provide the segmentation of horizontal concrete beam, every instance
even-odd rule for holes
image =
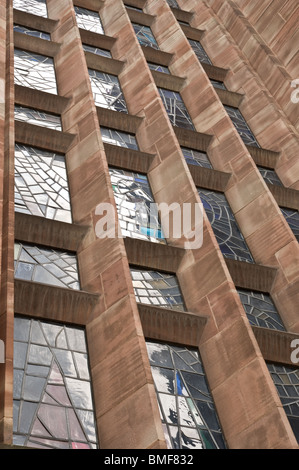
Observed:
[[[193,347],[198,347],[202,333],[207,322],[207,317],[193,314],[193,313],[174,310],[142,304],[138,304],[138,308],[144,335],[148,339],[160,341],[181,344]]]
[[[86,30],[79,28],[79,31],[82,43],[85,44],[109,50],[110,51],[115,43],[116,43],[117,39],[109,36],[95,33],[91,31]]]
[[[60,249],[70,251],[77,252],[82,241],[89,229],[89,227],[66,223],[32,215],[15,212],[15,239],[25,242],[38,244]]]
[[[87,66],[88,68],[106,73],[112,74],[116,76],[120,74],[123,68],[125,63],[114,59],[98,55],[88,51],[85,51],[85,55]]]
[[[57,42],[50,41],[18,32],[14,31],[14,47],[18,49],[28,51],[50,57],[54,58],[59,51],[60,49],[60,44],[56,43]]]
[[[265,292],[269,293],[271,291],[277,271],[276,268],[269,267],[256,264],[239,261],[225,258],[226,264],[228,268],[234,283],[237,287]]]
[[[186,79],[181,77],[179,77],[165,73],[153,70],[151,70],[151,72],[156,84],[158,87],[167,89],[172,91],[179,92],[180,92],[185,83]]]
[[[156,243],[127,237],[124,240],[126,250],[129,264],[136,266],[172,273],[176,273],[185,254],[185,250],[180,248],[160,243]]]
[[[274,197],[277,203],[280,207],[283,207],[299,211],[299,191],[293,189],[267,183],[267,185],[270,191]]]
[[[94,309],[100,297],[100,295],[72,289],[63,288],[29,281],[19,280],[16,279],[14,292],[15,314],[27,315],[31,317],[44,318],[48,320],[66,323],[71,323],[84,326],[90,321]]]
[[[225,191],[230,178],[231,178],[231,174],[216,170],[208,168],[201,167],[196,165],[189,164],[188,167],[194,182],[196,186],[210,189],[223,192]]]
[[[30,28],[45,32],[50,33],[57,27],[58,21],[47,18],[42,17],[16,9],[13,9],[13,15],[14,23],[18,25],[22,25]]]
[[[263,356],[266,361],[277,363],[280,363],[294,367],[296,367],[296,363],[292,362],[291,356],[294,351],[294,348],[298,347],[299,343],[299,334],[296,334],[287,332],[252,326],[253,331],[258,343]],[[298,342],[296,346],[291,347],[292,341],[297,340]],[[298,358],[299,361],[299,354],[297,354]]]
[[[115,111],[104,108],[98,107],[96,108],[100,126],[103,126],[119,130],[126,132],[135,134],[142,121],[143,118],[125,113]]]
[[[150,154],[136,150],[117,146],[110,144],[104,143],[104,146],[108,164],[111,166],[117,167],[131,171],[135,171],[141,173],[147,173],[155,157],[155,155]]]
[[[151,27],[150,26],[152,25],[156,18],[155,16],[147,14],[143,12],[141,12],[127,8],[126,10],[131,22],[147,26]]]
[[[185,129],[175,126],[173,126],[173,129],[179,142],[181,146],[190,148],[196,150],[206,152],[214,136],[211,135],[200,133],[196,131]]]
[[[76,137],[74,134],[72,134],[40,126],[39,126],[16,120],[15,123],[15,141],[22,144],[27,145],[33,146],[55,152],[62,154],[67,152]]]
[[[70,99],[68,98],[34,89],[28,87],[24,87],[19,85],[15,85],[15,103],[23,106],[40,110],[51,113],[57,114],[61,114],[66,108],[70,102]]]

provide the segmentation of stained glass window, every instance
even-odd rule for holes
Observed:
[[[94,54],[109,58],[112,58],[112,56],[109,50],[103,49],[98,47],[90,46],[91,45],[82,44],[83,50],[89,52],[94,53]]]
[[[251,325],[272,329],[280,330],[285,332],[285,328],[278,312],[269,294],[260,292],[247,290],[238,288],[237,290],[238,292],[245,311]]]
[[[153,196],[146,175],[131,172],[120,169],[116,169],[110,168],[110,175],[118,213],[119,222],[121,229],[122,236],[142,239],[154,242],[160,242],[165,243],[160,224],[157,210],[155,205]]]
[[[114,145],[128,148],[132,149],[137,150],[139,149],[135,136],[132,134],[117,130],[108,128],[101,126],[101,133],[103,142]]]
[[[31,245],[26,243],[16,242],[14,255],[15,265],[15,278],[18,279],[30,281],[78,290],[80,289],[78,273],[77,258],[74,253],[67,252],[44,247]]]
[[[175,449],[222,449],[226,448],[218,417],[206,378],[201,358],[197,349],[147,341],[147,346],[150,363],[158,400],[164,433],[168,448]]]
[[[287,417],[297,440],[299,443],[299,369],[293,367],[269,363],[268,362],[267,366],[275,385]]]
[[[297,240],[299,243],[299,212],[296,210],[280,207],[281,211]]]
[[[53,58],[31,52],[15,49],[14,54],[14,74],[15,84],[40,90],[48,93],[57,94],[56,79]]]
[[[207,152],[204,152],[192,149],[191,148],[181,147],[181,149],[187,163],[193,165],[195,165],[208,168],[212,168],[212,166],[210,162],[206,153]]]
[[[239,109],[227,105],[223,105],[226,110],[234,125],[243,141],[245,145],[249,145],[257,147],[259,147],[259,145],[255,138],[255,137],[252,132],[245,120]]]
[[[13,0],[13,8],[20,10],[43,17],[47,17],[48,16],[47,9],[46,0]]]
[[[141,46],[151,47],[158,50],[160,48],[159,47],[156,41],[150,28],[150,27],[143,25],[132,23],[133,28],[135,32],[137,38]]]
[[[144,270],[131,267],[131,274],[136,300],[138,303],[151,305],[181,311],[186,310],[180,288],[178,282],[177,277],[173,274],[149,270]]]
[[[223,82],[218,80],[210,79],[211,84],[215,87],[213,88],[217,88],[221,89],[226,90],[226,88]]]
[[[240,230],[238,226],[233,213],[224,194],[219,192],[214,191],[201,188],[197,188],[200,197],[218,243],[224,257],[241,261],[254,262],[252,256]]]
[[[178,8],[178,9],[180,8],[176,0],[167,0],[167,4],[168,3],[170,7]]]
[[[153,62],[148,62],[148,65],[151,70],[153,70],[164,73],[169,74],[170,74],[168,67],[159,64],[151,63]]]
[[[105,73],[95,70],[89,69],[89,73],[93,95],[94,96],[95,104],[100,107],[106,108],[117,111],[128,113],[126,104],[117,76]]]
[[[14,31],[17,32],[27,35],[37,37],[41,39],[47,40],[50,41],[51,39],[51,37],[49,33],[44,32],[19,25],[14,25]]]
[[[212,63],[206,52],[200,42],[195,40],[188,39],[189,43],[197,57],[200,62],[206,63],[212,65]]]
[[[257,166],[258,169],[264,180],[268,183],[276,185],[283,186],[276,172],[272,169],[266,168],[259,166]]]
[[[76,6],[75,7],[75,11],[77,23],[78,27],[85,30],[91,31],[98,34],[105,34],[103,26],[99,15],[97,12]]]
[[[32,124],[49,128],[59,131],[63,130],[62,129],[60,116],[44,112],[39,110],[26,107],[18,105],[15,105],[14,116],[16,120],[26,122]]]
[[[64,156],[47,151],[19,144],[16,144],[15,149],[15,211],[65,222],[70,224],[72,220],[69,194],[69,190],[66,171],[65,158]]]
[[[158,88],[159,92],[167,113],[172,125],[179,127],[195,130],[190,116],[181,97],[179,93],[162,88]]]
[[[98,447],[97,440],[86,342],[84,330],[77,327],[52,323],[19,317],[15,317],[14,326],[14,386],[13,399],[13,443],[20,446],[48,449],[94,449]]]

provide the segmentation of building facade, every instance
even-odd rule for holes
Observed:
[[[0,8],[0,95],[0,190],[1,258],[0,365],[0,444],[38,448],[101,449],[298,449],[299,431],[299,229],[298,50],[298,6],[295,0],[200,0],[4,0]],[[168,220],[185,222],[186,207],[194,208],[186,231],[168,230]],[[200,244],[189,243],[199,232]]]

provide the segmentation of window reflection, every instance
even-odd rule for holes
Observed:
[[[191,118],[181,97],[179,93],[162,88],[158,88],[160,95],[169,118],[171,122],[174,126],[195,130]]]
[[[71,253],[44,247],[31,245],[26,243],[16,242],[14,254],[15,266],[15,278],[30,281],[78,290],[80,289],[78,274],[77,258],[75,254]]]
[[[53,129],[59,131],[63,130],[62,129],[60,116],[44,112],[39,110],[18,105],[15,105],[14,116],[16,120]]]
[[[125,100],[117,77],[113,75],[102,72],[95,70],[89,69],[89,73],[94,100],[97,106],[121,112],[128,113],[127,108]]]
[[[176,310],[186,310],[180,288],[178,282],[177,277],[173,274],[151,270],[139,269],[131,267],[131,274],[136,300],[139,303]]]
[[[207,381],[200,356],[196,349],[159,343],[147,340],[147,346],[150,363],[158,400],[159,406],[167,447],[173,449],[217,449],[226,447],[217,415]]]
[[[154,242],[160,242],[165,243],[160,224],[158,214],[150,187],[146,175],[127,171],[120,169],[109,169],[115,199],[122,236],[147,240]]]
[[[141,45],[147,47],[151,47],[157,50],[159,49],[159,47],[153,34],[150,28],[150,27],[143,25],[132,23],[133,28],[135,32],[137,38],[140,44]]]
[[[15,149],[15,211],[68,223],[72,222],[68,183],[67,178],[65,160],[64,156],[43,150],[18,144],[16,144]]]
[[[46,0],[13,0],[13,8],[20,10],[43,17],[47,17],[48,16],[47,9]]]
[[[80,328],[19,317],[15,317],[14,328],[14,344],[13,443],[22,446],[46,449],[94,449],[98,447],[97,440],[86,343],[84,330]]]
[[[87,9],[76,6],[74,7],[75,11],[76,17],[78,27],[98,34],[105,34],[103,26],[99,15],[97,12],[89,10]]]
[[[14,76],[15,84],[36,89],[53,94],[57,94],[56,79],[53,58],[19,49],[15,49],[14,56]]]

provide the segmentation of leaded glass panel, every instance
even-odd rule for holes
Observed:
[[[121,230],[122,236],[142,239],[154,242],[160,242],[165,243],[160,224],[157,210],[155,205],[153,196],[146,175],[135,173],[120,169],[116,169],[110,168],[110,173],[111,181],[118,213],[118,217]]]
[[[161,65],[150,62],[148,62],[148,65],[151,70],[153,70],[164,73],[169,74],[170,74],[168,67]]]
[[[47,151],[19,144],[16,144],[15,149],[15,211],[68,223],[72,222],[68,183],[64,156]]]
[[[138,303],[146,304],[181,311],[186,310],[180,288],[176,276],[173,274],[148,270],[137,269],[132,267],[131,272],[132,279],[135,296]]]
[[[15,105],[14,112],[14,116],[16,120],[26,122],[32,124],[49,128],[59,131],[63,130],[62,129],[60,116],[52,114],[47,113],[39,110],[21,106],[19,105]]]
[[[168,5],[171,7],[177,8],[180,9],[180,8],[176,0],[167,0]]]
[[[57,94],[56,79],[53,58],[31,52],[15,49],[14,54],[14,76],[15,84],[36,89],[53,94]]]
[[[67,325],[56,324],[22,317],[15,317],[14,326],[14,360],[13,423],[13,443],[20,446],[48,449],[94,449],[98,447],[95,422],[85,333],[83,329]]]
[[[161,416],[167,447],[173,449],[213,449],[226,448],[218,417],[206,378],[201,358],[197,349],[181,346],[177,346],[147,341],[147,348]]]
[[[91,86],[95,102],[97,106],[121,112],[128,113],[126,104],[117,76],[109,74],[95,70],[89,69],[89,74],[91,82]]]
[[[16,242],[14,255],[15,265],[15,278],[30,281],[78,290],[80,289],[77,261],[77,256],[73,253],[67,252],[44,247],[31,245],[26,243]]]
[[[189,43],[197,57],[200,62],[206,63],[212,65],[212,63],[206,52],[200,42],[195,40],[188,39]]]
[[[98,34],[105,34],[103,26],[99,15],[97,12],[76,6],[74,7],[75,11],[76,17],[78,27],[85,30],[91,31]]]
[[[201,188],[197,188],[206,213],[222,253],[224,257],[241,261],[254,262],[252,256],[240,230],[238,226],[233,213],[224,194],[219,192],[214,191]]]
[[[190,116],[180,95],[178,92],[176,92],[161,88],[158,88],[159,92],[167,113],[172,125],[179,127],[195,130]]]
[[[285,208],[280,208],[283,215],[288,224],[297,240],[299,243],[299,212],[296,210]]]
[[[269,294],[264,293],[260,292],[247,290],[239,288],[237,290],[238,292],[245,311],[251,325],[256,326],[284,331],[285,331],[285,328],[278,312]]]
[[[18,32],[27,35],[50,41],[52,39],[51,38],[50,34],[45,32],[29,28],[24,26],[18,25],[14,25],[13,29],[14,29],[15,32]]]
[[[217,88],[221,89],[226,90],[226,88],[223,82],[217,80],[211,79],[210,80],[211,84],[215,87],[213,88]]]
[[[101,126],[101,133],[103,142],[114,145],[122,147],[130,148],[131,149],[137,150],[139,149],[135,136],[132,134],[117,130],[104,127]]]
[[[212,168],[212,166],[210,162],[206,153],[207,152],[204,152],[192,149],[191,148],[181,147],[181,149],[187,163],[193,165],[195,165],[208,168]]]
[[[82,44],[83,50],[89,52],[94,53],[94,54],[109,58],[112,58],[112,56],[109,50],[103,49],[98,47],[90,46],[91,45]]]
[[[283,186],[275,170],[258,166],[257,167],[264,180],[268,183],[276,185]]]
[[[143,25],[132,23],[133,28],[135,32],[137,38],[141,46],[151,47],[158,50],[160,48],[159,47],[156,41],[150,28],[150,27]]]
[[[46,0],[13,0],[13,8],[27,12],[31,14],[38,15],[36,16],[46,17],[48,16],[47,9]]]
[[[299,369],[294,367],[285,366],[272,363],[268,363],[267,366],[275,385],[286,415],[289,421],[297,441],[299,442]]]
[[[224,107],[232,121],[239,134],[243,141],[245,145],[249,145],[257,147],[259,147],[259,145],[255,138],[255,137],[252,132],[245,120],[239,109],[226,105],[224,105]]]

